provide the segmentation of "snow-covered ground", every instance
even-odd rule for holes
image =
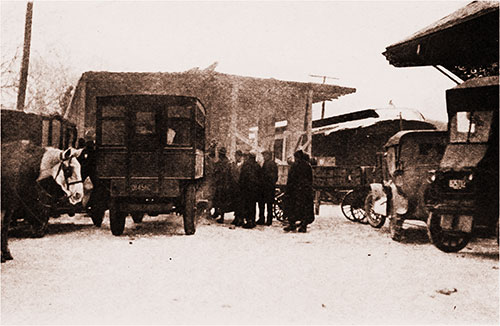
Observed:
[[[285,233],[277,221],[270,227],[261,226],[251,230],[230,227],[231,216],[226,216],[226,224],[220,225],[211,220],[200,220],[195,236],[183,236],[182,217],[172,216],[145,217],[143,225],[135,225],[128,217],[124,236],[112,237],[107,217],[101,229],[93,227],[91,219],[82,215],[52,219],[48,235],[41,239],[13,238],[9,243],[15,260],[2,264],[1,324],[454,324],[499,324],[499,301],[498,246],[495,239],[477,239],[459,253],[449,254],[443,253],[427,242],[424,224],[412,223],[407,231],[408,238],[400,244],[391,240],[386,226],[379,230],[349,221],[343,217],[338,206],[324,206],[307,233]]]

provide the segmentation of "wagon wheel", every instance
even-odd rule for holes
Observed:
[[[344,216],[351,221],[359,222],[363,223],[367,223],[365,213],[363,207],[359,201],[358,195],[353,189],[346,194],[342,200],[341,205],[341,209]]]
[[[183,221],[185,233],[187,235],[192,235],[196,232],[195,221],[195,216],[196,194],[195,184],[189,183],[191,184],[186,185],[184,197],[184,204]]]
[[[111,202],[110,209],[109,208],[110,225],[111,231],[113,235],[118,236],[122,235],[122,234],[124,230],[126,215],[126,213],[119,210],[119,206],[115,199],[114,198]]]
[[[284,221],[284,217],[283,210],[280,204],[275,202],[273,204],[273,217],[279,221],[282,222]]]
[[[277,220],[281,222],[285,222],[286,219],[284,215],[284,200],[283,202],[284,193],[280,193],[279,190],[276,190],[275,197],[273,204],[273,217],[277,219]]]
[[[351,209],[352,195],[353,191],[352,190],[348,192],[344,196],[341,203],[341,210],[343,214],[348,220],[352,221],[356,221],[356,220],[352,214]]]
[[[373,227],[376,228],[380,228],[384,225],[386,218],[386,216],[381,214],[376,213],[373,208],[375,202],[375,198],[374,194],[370,192],[365,199],[365,206],[364,208],[368,223]]]
[[[459,231],[446,231],[442,229],[440,224],[441,220],[441,214],[431,212],[428,219],[427,223],[428,229],[428,234],[431,241],[437,248],[445,252],[457,252],[465,247],[469,242],[472,237],[472,233],[463,232]]]
[[[132,212],[131,214],[132,220],[133,218],[134,223],[142,223],[143,217],[144,217],[144,213],[142,212]]]

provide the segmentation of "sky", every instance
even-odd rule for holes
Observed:
[[[467,4],[463,1],[198,1],[78,1],[35,1],[33,8],[33,19],[31,51],[47,58],[63,58],[76,77],[87,71],[123,71],[180,72],[196,67],[203,69],[217,61],[217,72],[264,78],[321,83],[322,79],[310,75],[330,76],[326,83],[356,88],[357,92],[326,104],[326,117],[373,107],[387,107],[390,100],[398,107],[416,108],[428,119],[446,121],[445,91],[456,84],[432,67],[394,68],[382,54],[386,47],[401,40]],[[3,1],[0,2],[2,51],[10,51],[23,43],[26,1]],[[313,119],[320,118],[319,104],[313,108]]]

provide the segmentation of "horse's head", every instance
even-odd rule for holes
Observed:
[[[84,149],[77,150],[73,148],[68,149],[60,152],[59,158],[59,162],[52,170],[52,176],[54,179],[61,187],[67,196],[70,203],[74,205],[78,203],[82,200],[84,192],[83,186],[83,182],[81,174],[81,166],[77,158]]]

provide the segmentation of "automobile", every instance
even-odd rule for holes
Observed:
[[[195,234],[196,192],[204,176],[205,121],[206,113],[205,108],[198,98],[188,96],[135,94],[135,95],[96,96],[96,138],[95,145],[96,183],[93,191],[94,201],[92,209],[93,220],[102,219],[105,211],[109,208],[110,225],[112,234],[118,236],[123,234],[126,216],[130,215],[135,222],[141,222],[144,214],[155,215],[175,212],[183,215],[184,230],[187,235]]]
[[[424,201],[424,195],[429,185],[429,173],[438,168],[446,147],[447,135],[446,131],[428,130],[407,130],[398,132],[390,138],[385,145],[385,150],[382,161],[382,167],[383,183],[371,183],[367,188],[364,206],[365,213],[369,224],[373,227],[378,228],[382,227],[388,216],[391,238],[396,241],[400,241],[404,235],[403,224],[405,220],[417,220],[427,222],[428,216],[427,206]]]
[[[488,235],[496,233],[498,242],[499,196],[499,156],[498,147],[499,80],[498,76],[481,77],[468,80],[446,92],[449,138],[444,155],[437,169],[431,177],[432,182],[425,196],[425,202],[429,211],[428,224],[428,231],[430,239],[435,246],[445,252],[456,252],[465,247],[474,235],[480,233]],[[482,228],[486,232],[479,232]]]

